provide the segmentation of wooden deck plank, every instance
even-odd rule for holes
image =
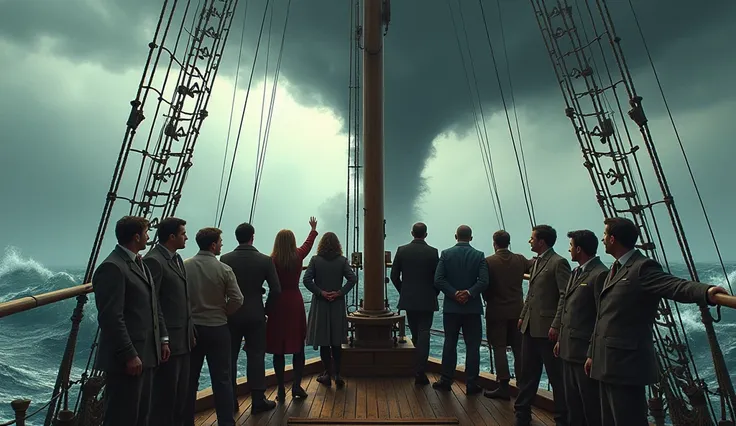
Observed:
[[[459,419],[461,424],[466,425],[470,425],[474,424],[467,415],[455,396],[454,392],[450,391],[446,391],[436,390],[430,386],[429,387],[430,392],[434,392],[442,403],[448,416],[453,416],[453,415]],[[430,381],[435,382],[440,380],[440,374],[432,374]]]
[[[378,404],[376,392],[376,385],[377,381],[374,379],[367,379],[363,381],[363,386],[365,386],[367,390],[366,393],[366,418],[371,419],[375,419],[379,418],[378,413]]]
[[[346,378],[345,399],[344,411],[343,412],[346,417],[351,418],[356,418],[357,387],[355,381],[358,379],[354,378]],[[333,411],[334,415],[338,415]]]
[[[329,388],[316,382],[316,373],[304,378],[303,385],[308,394],[305,400],[293,399],[288,384],[285,402],[279,402],[274,410],[254,416],[250,415],[251,399],[247,394],[239,399],[239,411],[236,415],[238,425],[336,424],[409,424],[416,419],[426,419],[425,424],[452,424],[455,418],[460,425],[512,426],[514,421],[513,401],[492,400],[479,395],[466,396],[464,382],[455,382],[450,392],[434,390],[431,385],[415,386],[413,377],[398,377],[378,378],[348,377],[344,388],[338,389],[333,385]],[[533,411],[533,426],[554,426],[553,415],[535,407]],[[216,425],[216,415],[213,408],[197,414],[195,424],[199,426]],[[275,399],[277,390],[275,386],[270,386],[265,393],[271,399]],[[431,381],[437,380],[439,375],[429,374]]]
[[[355,382],[356,384],[355,388],[357,393],[356,400],[356,407],[355,418],[366,418],[367,409],[366,406],[367,401],[366,388],[364,385],[367,379],[365,378],[355,378]]]
[[[389,392],[394,395],[396,395],[396,407],[398,411],[398,418],[410,418],[414,417],[413,413],[404,389],[404,385],[400,382],[393,380],[388,380],[387,382],[390,387]],[[420,414],[415,417],[422,417]]]
[[[487,415],[482,416],[478,408],[480,407],[485,412],[485,408],[477,401],[478,397],[484,398],[481,393],[469,397],[467,396],[464,383],[459,383],[455,381],[452,386],[452,392],[472,423],[478,426],[497,426],[497,424],[492,416]]]

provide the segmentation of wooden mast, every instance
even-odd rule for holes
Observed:
[[[364,11],[363,88],[362,94],[363,102],[363,143],[362,148],[364,155],[364,206],[365,210],[364,225],[364,297],[362,313],[370,315],[380,314],[386,312],[384,300],[385,259],[384,254],[384,125],[383,98],[384,98],[383,75],[383,0],[365,0]]]
[[[404,372],[407,360],[411,362],[410,351],[414,349],[399,345],[393,334],[395,323],[401,331],[404,326],[403,316],[388,310],[385,304],[384,289],[387,265],[384,244],[384,114],[383,110],[384,90],[383,60],[384,42],[384,30],[389,18],[389,0],[364,0],[363,19],[363,83],[362,87],[363,111],[363,136],[362,147],[363,157],[364,211],[364,293],[362,308],[349,316],[355,331],[354,348],[361,353],[352,360],[349,351],[344,359],[346,364],[352,364],[356,369],[348,368],[352,371],[360,370],[359,374],[374,374]],[[395,357],[394,349],[399,349],[410,357]]]

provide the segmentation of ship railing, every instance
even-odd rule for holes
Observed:
[[[10,404],[14,414],[14,419],[0,424],[0,426],[26,426],[26,421],[34,417],[38,414],[45,410],[53,403],[62,397],[68,397],[68,394],[73,385],[80,383],[79,381],[69,382],[69,386],[47,402],[39,407],[29,414],[28,410],[32,401],[28,399],[15,399]],[[68,410],[61,410],[53,426],[72,426],[75,419],[73,412]]]
[[[79,285],[36,295],[28,296],[0,303],[0,318],[23,312],[83,295],[91,293],[93,290],[91,282]],[[26,420],[41,412],[60,397],[68,397],[70,389],[79,382],[70,382],[59,394],[31,413],[27,414],[31,401],[27,399],[15,399],[10,404],[15,414],[15,419],[5,423],[0,424],[0,426],[8,426],[12,425],[25,426]],[[736,296],[717,294],[716,303],[736,309]],[[64,426],[72,424],[74,413],[63,409],[59,414],[57,426]],[[490,373],[494,373],[492,350],[486,338],[482,340],[482,346],[489,348]],[[444,330],[432,328],[430,332],[434,336],[444,336]],[[400,341],[405,341],[405,326],[398,330]],[[305,305],[309,304],[310,300],[305,300]],[[547,390],[551,389],[548,382]],[[69,423],[65,420],[68,415]],[[528,280],[528,274],[524,278]]]

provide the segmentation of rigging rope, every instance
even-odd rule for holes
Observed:
[[[242,25],[239,51],[232,96],[231,107],[228,123],[228,127],[222,167],[220,183],[218,191],[218,196],[215,215],[215,223],[217,223],[220,206],[220,202],[222,197],[222,192],[227,158],[227,154],[230,142],[231,131],[236,97],[244,43],[248,5],[248,0],[244,0],[245,2]]]
[[[478,143],[489,189],[494,210],[499,228],[505,228],[505,223],[503,216],[491,154],[491,149],[487,131],[487,127],[481,100],[472,52],[461,6],[458,0],[458,7],[468,49],[468,54],[474,82],[479,111],[476,107],[476,102],[473,96],[473,91],[460,37],[451,2],[448,0],[447,4],[453,29],[455,36],[461,61],[463,68],[475,127],[478,138]],[[483,130],[481,131],[480,125],[482,124]]]
[[[661,96],[674,132],[689,175],[694,188],[715,249],[718,257],[721,268],[728,286],[729,292],[733,295],[733,290],[731,284],[718,243],[715,237],[714,232],[697,183],[682,141],[665,94],[642,28],[632,1],[628,0],[631,11],[650,65],[652,70]]]
[[[231,163],[222,204],[216,227],[221,227],[222,220],[228,195],[233,173],[235,161],[240,141],[241,134],[243,129],[243,124],[249,98],[259,51],[266,19],[270,3],[270,0],[266,0],[263,16],[256,45],[253,62],[242,110]]]
[[[508,53],[507,45],[503,23],[502,10],[500,0],[496,1],[498,12],[499,24],[504,56],[504,60],[506,63],[506,70],[509,80],[510,97],[513,110],[514,119],[518,138],[519,148],[521,155],[522,166],[524,171],[524,177],[526,181],[527,189],[529,195],[531,214],[533,219],[535,217],[535,213],[533,205],[529,179],[526,164],[520,128],[516,105],[513,85],[513,81]]]
[[[289,14],[292,0],[288,0],[285,17],[284,26],[282,32],[281,44],[280,44],[271,96],[263,144],[263,148],[258,159],[258,164],[256,168],[256,177],[250,215],[250,221],[252,224],[258,198],[266,156],[275,102],[281,67],[286,34],[289,18]],[[264,95],[266,82],[264,77]]]
[[[533,212],[533,204],[530,193],[528,183],[524,177],[524,173],[516,144],[506,101],[495,55],[494,50],[489,31],[482,0],[478,1],[480,7],[482,19],[489,48],[493,64],[501,98],[504,109],[507,124],[516,158],[517,165],[521,182],[530,223],[533,227],[536,222]]]
[[[347,158],[346,193],[346,248],[348,253],[355,253],[360,251],[360,167],[360,143],[361,139],[360,130],[361,119],[360,112],[360,105],[361,95],[360,91],[361,59],[361,36],[362,32],[361,21],[361,0],[352,0],[349,6],[350,10],[349,55],[348,113]],[[356,285],[352,293],[352,302],[345,307],[347,312],[360,308],[360,301],[359,297],[361,281],[359,271],[361,265],[354,265],[357,280]],[[350,236],[351,220],[351,197],[353,204],[353,214],[352,219],[353,237],[351,242]],[[351,258],[351,264],[355,263]]]

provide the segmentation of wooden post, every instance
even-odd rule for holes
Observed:
[[[57,419],[53,426],[73,426],[75,419],[75,415],[73,411],[67,410],[60,410],[57,416]]]
[[[366,315],[385,313],[383,292],[385,275],[384,248],[384,160],[383,67],[383,21],[382,0],[365,0],[364,6],[363,93],[363,111],[364,195],[365,216],[364,221],[364,300],[362,310]]]
[[[14,411],[15,415],[15,424],[18,426],[25,426],[26,424],[25,418],[26,418],[28,408],[29,408],[31,401],[27,399],[16,399],[11,402],[11,406]]]
[[[365,216],[364,221],[364,290],[363,305],[360,310],[349,316],[350,320],[355,326],[354,346],[371,350],[379,348],[390,349],[396,345],[392,335],[393,327],[403,316],[390,311],[385,307],[384,294],[387,261],[384,246],[384,124],[383,99],[384,95],[383,80],[384,24],[389,11],[383,9],[389,5],[385,0],[365,0],[363,19],[363,142],[362,150],[364,155],[363,171]],[[378,366],[386,361],[376,361],[374,352],[372,364]]]

